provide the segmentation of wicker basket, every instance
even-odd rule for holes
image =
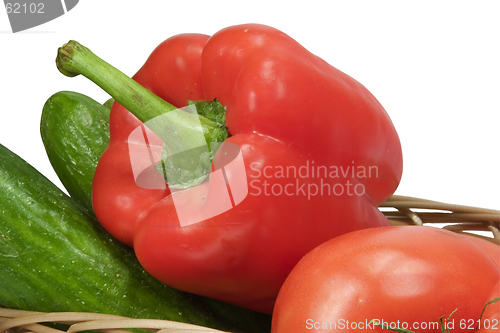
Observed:
[[[404,196],[394,195],[380,206],[380,210],[386,215],[393,225],[431,225],[440,227],[460,233],[469,233],[474,236],[479,237],[500,245],[500,211],[474,207],[450,204]],[[68,333],[90,330],[105,331],[111,333],[117,333],[130,332],[123,329],[140,328],[155,332],[165,333],[170,332],[186,333],[221,332],[217,330],[181,323],[163,320],[135,319],[104,314],[71,312],[47,313],[0,308],[0,332],[6,331],[10,333],[27,332],[50,333],[61,333],[65,332],[40,324],[41,323],[59,323],[69,325]]]
[[[493,242],[500,245],[500,211],[496,210],[459,205],[450,204],[411,197],[394,195],[380,206],[381,211],[385,214],[390,221],[392,225],[430,225],[439,226],[452,231],[460,233],[467,233]]]

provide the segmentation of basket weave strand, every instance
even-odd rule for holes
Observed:
[[[490,241],[500,245],[500,211],[497,210],[452,204],[405,196],[395,195],[379,206],[381,210],[393,225],[430,225],[443,224],[443,228],[459,233],[468,232],[477,232],[490,233],[490,237],[474,233],[470,234]]]

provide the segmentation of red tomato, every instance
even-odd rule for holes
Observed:
[[[480,320],[479,325],[477,332],[480,333],[496,333],[500,332],[500,301],[490,304],[486,307],[484,312]],[[490,301],[496,299],[500,297],[500,280],[495,286],[492,291],[488,299]]]
[[[500,277],[499,268],[486,253],[473,243],[453,232],[431,227],[404,226],[400,227],[383,227],[352,232],[333,239],[319,246],[305,256],[292,271],[281,289],[274,309],[272,333],[328,332],[354,330],[366,332],[389,332],[369,322],[377,319],[379,323],[420,332],[440,332],[439,318],[450,314],[457,308],[449,323],[450,332],[471,332],[492,289]]]
[[[500,246],[490,241],[480,238],[474,236],[466,235],[468,234],[463,234],[466,238],[473,242],[480,247],[487,253],[500,268]]]

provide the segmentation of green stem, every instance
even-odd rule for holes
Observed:
[[[60,48],[56,59],[56,64],[60,72],[67,76],[72,77],[76,76],[80,74],[86,77],[95,83],[108,93],[144,123],[153,118],[169,111],[175,110],[176,107],[168,103],[140,85],[140,84],[130,78],[123,73],[95,55],[92,51],[75,41],[71,40]]]
[[[92,51],[75,41],[70,41],[58,49],[56,64],[60,72],[67,76],[72,77],[81,74],[98,85],[152,130],[164,143],[166,155],[169,159],[168,163],[162,160],[163,165],[169,165],[170,170],[176,170],[175,180],[168,180],[170,187],[183,188],[193,186],[209,172],[212,154],[210,143],[222,142],[229,136],[224,123],[217,122],[200,115],[196,111],[196,106],[191,105],[188,109],[192,112],[184,112],[162,99],[97,56]],[[200,153],[205,149],[209,154]],[[165,170],[168,176],[169,171]],[[203,146],[201,150],[197,148]]]
[[[92,81],[104,90],[123,106],[136,116],[140,120],[144,123],[177,108],[159,97],[117,69],[94,54],[91,50],[75,41],[72,40],[67,43],[58,49],[56,64],[60,72],[67,76],[72,77],[81,74]],[[227,137],[227,130],[224,125],[216,123],[200,115],[199,120],[201,124],[203,132],[208,142],[223,142]],[[184,131],[182,130],[190,131],[197,126],[197,121],[188,120],[184,119],[183,122],[179,120],[179,124],[175,124],[177,133]],[[161,139],[164,135],[160,129],[152,129]]]
[[[479,318],[478,323],[476,326],[476,330],[477,330],[481,328],[480,325],[482,318],[483,315],[487,307],[492,304],[500,301],[500,297],[499,297],[492,300],[485,304],[482,310]]]

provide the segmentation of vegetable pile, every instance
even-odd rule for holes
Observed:
[[[81,74],[91,79],[115,98],[110,117],[110,144],[99,161],[93,183],[93,207],[99,221],[116,238],[133,247],[143,267],[162,282],[179,289],[226,301],[259,311],[270,313],[279,289],[289,272],[302,256],[326,240],[347,232],[371,227],[388,226],[389,222],[376,207],[393,193],[400,181],[402,170],[402,157],[400,143],[394,127],[383,107],[364,86],[312,54],[292,39],[276,29],[260,25],[241,25],[223,29],[211,37],[191,34],[172,37],[158,47],[134,77],[135,83],[101,60],[86,48],[73,41],[60,48],[57,60],[59,71],[70,76]],[[165,159],[151,157],[151,166],[140,168],[150,172],[148,187],[140,184],[141,175],[134,174],[133,152],[159,142],[163,139]],[[187,112],[173,113],[177,108],[187,105],[189,100],[215,100],[223,106],[220,121],[214,121],[205,116],[186,117]],[[161,179],[161,173],[152,168],[157,164],[163,165],[168,183],[150,184],[154,179]],[[143,121],[148,127],[147,140],[134,134]],[[201,182],[210,171],[211,163],[200,159],[212,155],[214,169],[207,182]],[[225,141],[216,152],[212,147],[218,141]],[[171,193],[172,187],[183,191]],[[200,143],[191,141],[200,136]]]
[[[43,106],[40,132],[50,161],[69,197],[15,154],[0,145],[0,189],[4,199],[0,203],[0,305],[16,309],[49,312],[78,311],[136,318],[163,319],[233,332],[326,332],[349,329],[384,332],[396,323],[407,331],[446,332],[476,331],[491,332],[499,331],[500,246],[484,239],[427,226],[393,226],[379,207],[392,196],[402,177],[402,150],[395,127],[381,104],[362,84],[314,55],[284,33],[265,25],[249,24],[224,28],[213,35],[183,34],[171,37],[160,44],[131,79],[74,40],[58,49],[56,67],[66,76],[84,75],[112,96],[104,105],[80,93],[63,91],[53,94]],[[488,220],[495,231],[500,226],[500,212],[489,210]]]

